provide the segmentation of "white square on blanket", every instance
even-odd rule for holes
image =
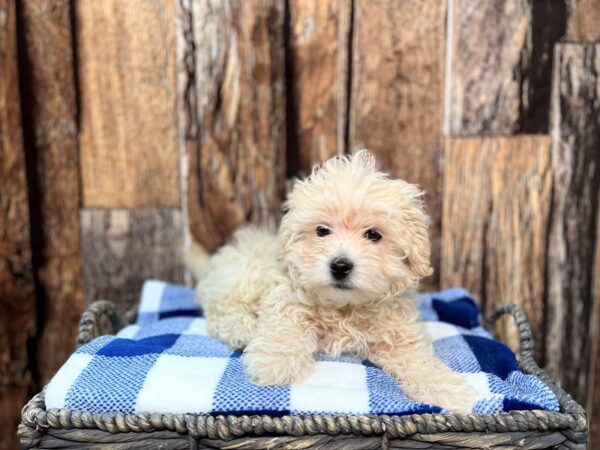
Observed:
[[[461,334],[457,327],[453,325],[447,323],[436,321],[430,321],[428,322],[423,322],[425,327],[425,331],[432,341],[436,341],[447,337],[458,336]]]
[[[66,396],[69,390],[75,381],[93,358],[95,355],[83,353],[75,353],[69,357],[68,361],[62,366],[54,376],[48,386],[45,393],[45,403],[48,408],[64,408]]]
[[[356,413],[363,413],[369,410],[369,394],[366,367],[361,364],[332,361],[317,361],[315,367],[315,371],[307,380],[300,384],[291,386],[290,393],[290,411],[298,413],[310,413],[314,412],[351,414]]]
[[[147,375],[146,379],[138,395],[135,409],[136,413],[152,411],[158,411],[164,413],[190,413],[194,414],[211,413],[214,393],[225,369],[229,362],[229,358],[208,357],[190,357],[166,354],[161,354]]]
[[[486,397],[492,394],[489,384],[487,373],[483,372],[477,372],[473,373],[460,373],[461,377],[479,393],[479,397]]]
[[[206,328],[206,319],[202,318],[198,318],[193,320],[192,320],[188,327],[182,334],[187,335],[198,335],[205,336],[207,335]]]
[[[162,282],[154,280],[149,280],[144,283],[140,302],[139,313],[155,313],[160,311],[161,301],[166,284]]]
[[[132,339],[137,333],[140,329],[141,327],[137,325],[128,325],[119,331],[117,334],[118,337],[126,339]]]

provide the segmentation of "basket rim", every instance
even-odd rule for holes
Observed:
[[[39,441],[47,429],[98,429],[112,433],[131,432],[148,432],[166,430],[187,434],[194,438],[203,438],[229,440],[238,437],[268,433],[297,436],[352,434],[365,436],[384,435],[392,439],[402,438],[417,434],[429,434],[453,432],[492,432],[561,431],[573,443],[582,443],[587,441],[588,427],[585,411],[574,399],[551,379],[533,360],[533,338],[526,316],[516,305],[509,303],[499,308],[486,323],[492,324],[502,315],[511,314],[519,331],[521,347],[519,365],[523,372],[536,376],[556,394],[560,405],[560,412],[541,410],[516,410],[491,414],[434,413],[395,415],[289,415],[278,417],[263,415],[209,415],[161,413],[92,413],[78,410],[62,409],[46,409],[44,400],[45,388],[35,396],[23,407],[19,432],[24,448],[29,448]],[[108,316],[117,329],[126,322],[117,317],[113,303],[101,301],[91,305],[81,319],[79,346],[91,339],[93,326],[100,315]],[[133,320],[131,314],[127,321]]]

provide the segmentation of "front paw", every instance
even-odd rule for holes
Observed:
[[[256,384],[265,386],[297,384],[305,380],[312,372],[314,368],[314,360],[311,355],[298,355],[281,352],[270,352],[266,349],[256,348],[248,346],[243,355],[243,361],[245,368],[245,372]]]
[[[478,393],[469,385],[460,383],[460,384],[439,385],[431,394],[429,403],[442,407],[444,410],[449,411],[463,413],[471,413],[478,399]]]

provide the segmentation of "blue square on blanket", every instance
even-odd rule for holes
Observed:
[[[164,288],[162,293],[160,305],[160,314],[171,311],[185,311],[192,310],[200,312],[200,307],[196,304],[194,290],[186,287],[168,284]]]
[[[164,352],[166,354],[194,357],[228,357],[233,353],[230,347],[223,343],[223,342],[209,336],[187,335],[181,335],[171,347]]]
[[[441,407],[416,402],[409,398],[400,387],[397,381],[375,366],[369,360],[362,363],[366,366],[369,397],[369,409],[372,414],[411,414],[436,413],[441,411]]]
[[[434,297],[432,299],[432,307],[436,312],[440,321],[450,323],[468,329],[475,327],[479,325],[479,311],[476,304],[470,297],[466,296],[461,297],[448,301]]]
[[[147,374],[156,361],[159,355],[155,353],[135,356],[108,357],[96,355],[81,373],[74,384],[65,397],[65,407],[70,409],[104,413],[119,412],[129,414],[134,413],[137,397],[143,385]]]
[[[175,317],[157,321],[141,327],[135,335],[135,339],[139,340],[155,336],[167,334],[182,334],[187,330],[194,319],[193,317]]]
[[[118,338],[109,343],[97,352],[98,355],[112,357],[127,357],[150,354],[158,354],[162,353],[173,345],[176,341],[179,335],[175,334],[162,334],[164,335],[155,336],[143,339],[137,340],[124,339]]]
[[[232,356],[221,378],[214,395],[212,415],[227,414],[234,414],[238,415],[251,414],[278,416],[289,415],[290,391],[290,386],[259,386],[250,381],[245,375],[240,351],[236,351]]]
[[[477,359],[462,335],[457,335],[435,340],[433,344],[435,353],[438,358],[453,370],[460,373],[474,373],[479,372],[481,368]]]
[[[494,340],[482,337],[470,335],[463,335],[464,340],[470,348],[472,352],[477,359],[482,371],[493,374],[502,379],[506,379],[511,372],[519,370],[514,354],[506,345]]]
[[[76,351],[76,353],[81,353],[85,354],[94,355],[98,353],[99,351],[118,338],[112,335],[103,335],[93,340],[89,343],[80,347]]]

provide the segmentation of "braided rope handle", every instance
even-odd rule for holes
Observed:
[[[79,329],[77,339],[77,348],[88,343],[96,337],[107,334],[115,334],[126,325],[127,319],[123,320],[118,314],[114,303],[104,300],[100,300],[92,303],[82,315],[79,324]]]
[[[508,303],[496,309],[488,321],[489,324],[493,324],[501,317],[506,314],[510,314],[513,318],[518,329],[520,340],[520,345],[519,366],[523,372],[536,376],[540,379],[554,392],[558,399],[562,411],[572,414],[587,425],[585,410],[541,368],[536,363],[534,357],[534,341],[532,331],[526,315],[518,306],[513,303]]]

